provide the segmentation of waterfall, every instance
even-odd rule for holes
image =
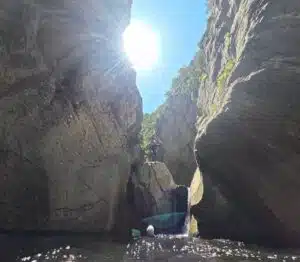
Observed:
[[[182,234],[183,236],[187,236],[189,235],[190,227],[190,216],[191,200],[191,194],[190,187],[187,187],[188,194],[187,201],[187,212],[184,225],[183,227]]]

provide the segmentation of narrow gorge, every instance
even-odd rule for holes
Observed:
[[[122,36],[131,19],[132,0],[46,0],[0,0],[0,177],[0,232],[61,232],[106,234],[127,240],[131,229],[152,212],[155,204],[159,212],[173,211],[173,203],[184,199],[184,210],[188,197],[187,189],[195,176],[201,174],[201,202],[191,208],[191,212],[197,221],[200,235],[199,246],[217,238],[275,247],[300,247],[300,208],[297,201],[300,194],[298,173],[300,169],[300,109],[298,85],[300,81],[299,67],[300,49],[300,4],[299,0],[207,0],[209,15],[206,30],[190,63],[180,69],[165,97],[165,102],[152,113],[143,114],[143,102],[136,81],[136,73],[124,52]],[[148,161],[151,157],[150,147],[153,137],[158,137],[161,143],[154,162]],[[134,188],[135,196],[129,195],[129,183],[134,175]],[[137,205],[127,204],[131,196]],[[166,195],[165,189],[169,189],[171,193]],[[162,188],[158,180],[165,184]]]
[[[188,184],[192,177],[197,163],[202,175],[204,187],[204,194],[201,202],[193,211],[198,220],[200,235],[211,238],[229,238],[253,243],[280,246],[298,246],[300,239],[299,209],[298,205],[299,189],[297,173],[299,172],[299,107],[297,86],[299,82],[299,18],[300,5],[299,1],[259,0],[252,1],[236,0],[208,0],[210,13],[205,34],[199,44],[199,49],[189,65],[180,69],[167,96],[166,102],[150,115],[146,115],[143,122],[144,142],[150,141],[149,137],[155,133],[162,139],[161,158],[172,172],[176,182]]]

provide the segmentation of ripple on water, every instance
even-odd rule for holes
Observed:
[[[49,261],[63,261],[67,262],[76,261],[87,261],[88,257],[81,254],[80,252],[81,251],[76,249],[70,250],[71,249],[70,245],[65,247],[61,247],[56,249],[48,250],[47,252],[35,254],[36,255],[22,257],[17,261],[28,261],[32,262]]]
[[[248,249],[242,242],[234,242],[226,240],[210,240],[210,241],[193,238],[177,238],[164,236],[159,238],[145,238],[138,241],[129,246],[128,247],[124,261],[170,261],[174,262],[179,261],[255,261],[300,261],[300,255],[291,255],[283,253],[275,253],[260,250],[256,248]]]
[[[141,261],[169,261],[167,262],[194,261],[239,261],[243,262],[250,261],[281,261],[285,262],[292,261],[300,261],[299,252],[274,252],[252,247],[246,247],[242,242],[234,242],[226,240],[210,240],[210,241],[193,238],[162,236],[154,238],[142,238],[126,246],[112,242],[92,239],[94,240],[85,239],[77,241],[74,245],[70,244],[72,241],[65,245],[57,244],[55,248],[46,241],[36,241],[41,244],[35,246],[35,252],[29,252],[23,249],[22,255],[18,257],[17,261],[44,262],[56,261],[65,262],[81,261],[96,262],[121,261],[126,262]],[[25,242],[19,242],[15,247],[16,254]],[[50,242],[56,243],[57,239],[53,236]]]

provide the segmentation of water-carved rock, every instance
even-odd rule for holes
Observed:
[[[127,189],[128,198],[133,216],[135,220],[133,227],[136,227],[144,231],[148,225],[153,224],[155,228],[155,233],[176,234],[188,233],[190,230],[190,220],[192,220],[193,233],[197,234],[197,223],[190,213],[191,206],[197,205],[201,199],[203,191],[202,180],[199,171],[195,173],[192,183],[194,183],[189,187],[176,185],[171,174],[164,163],[160,162],[146,162],[140,169],[136,169],[132,174]],[[157,223],[157,225],[152,223]]]
[[[0,21],[0,87],[0,142],[1,146],[0,161],[0,228],[11,230],[37,230],[110,231],[118,222],[122,223],[123,209],[119,208],[121,200],[125,198],[125,186],[129,176],[131,163],[137,162],[138,138],[142,116],[141,99],[135,83],[135,73],[130,67],[122,51],[122,32],[129,23],[130,13],[130,1],[115,0],[111,1],[53,1],[3,1],[0,5],[1,14]]]
[[[297,200],[299,196],[299,130],[300,116],[298,84],[300,80],[299,73],[299,18],[300,4],[298,0],[282,1],[265,0],[261,1],[222,1],[209,1],[211,12],[206,33],[202,43],[209,66],[208,77],[205,84],[200,90],[198,104],[203,113],[197,122],[198,134],[196,141],[196,158],[204,179],[204,193],[207,186],[205,181],[210,180],[213,186],[217,188],[237,213],[230,212],[233,219],[224,220],[222,225],[233,228],[231,234],[224,235],[222,228],[211,233],[216,237],[236,238],[258,243],[286,245],[300,245],[300,226],[299,221],[300,209]],[[234,230],[235,225],[243,221],[242,217],[247,217],[248,222]]]

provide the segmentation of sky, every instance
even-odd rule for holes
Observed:
[[[206,0],[134,0],[131,13],[131,19],[141,20],[148,25],[155,31],[159,33],[161,46],[160,57],[159,61],[155,67],[149,71],[145,71],[137,72],[137,84],[143,100],[143,107],[144,113],[149,113],[154,111],[158,106],[164,102],[164,94],[170,88],[172,80],[177,74],[178,70],[183,66],[189,64],[197,49],[197,45],[200,41],[205,30],[207,17],[206,12]]]

